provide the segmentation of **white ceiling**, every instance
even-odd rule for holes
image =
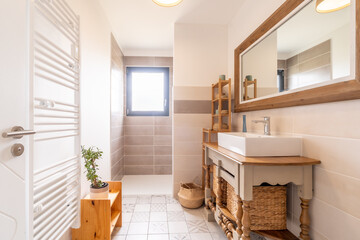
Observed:
[[[174,23],[216,24],[228,24],[243,2],[245,0],[184,0],[179,6],[167,8],[158,6],[151,0],[99,0],[108,18],[113,29],[114,34],[119,42],[125,56],[173,56]]]

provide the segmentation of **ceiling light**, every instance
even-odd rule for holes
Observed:
[[[181,3],[183,1],[181,0],[154,0],[152,1],[160,6],[167,7],[172,7],[177,5]]]
[[[316,11],[320,13],[327,13],[339,10],[344,8],[350,5],[350,0],[317,0],[316,3]]]

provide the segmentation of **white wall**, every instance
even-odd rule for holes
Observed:
[[[250,123],[254,119],[259,119],[264,116],[270,116],[272,132],[296,134],[303,137],[303,156],[319,159],[322,163],[314,168],[314,195],[310,205],[310,215],[311,219],[310,228],[311,239],[317,240],[360,239],[360,205],[358,204],[360,197],[360,165],[359,161],[360,155],[358,148],[360,144],[360,130],[357,120],[360,116],[360,100],[355,100],[323,104],[238,113],[233,115],[233,131],[241,131],[243,113],[247,116],[248,132],[263,132],[262,125]],[[229,75],[233,75],[233,62],[232,58],[234,49],[272,13],[283,1],[247,0],[229,25],[229,44],[228,48],[229,56]],[[300,203],[295,186],[289,186],[288,191],[288,229],[298,236],[300,229],[299,225]]]
[[[227,66],[227,29],[225,25],[201,24],[181,24],[177,23],[175,26],[174,49],[174,86],[209,86],[217,80],[219,75],[226,74]]]
[[[82,127],[81,132],[81,144],[87,146],[95,146],[99,148],[103,151],[103,159],[99,161],[99,174],[103,180],[111,179],[110,170],[110,67],[111,59],[110,36],[111,27],[97,0],[69,0],[68,2],[75,12],[80,15],[80,24],[81,78],[81,121]],[[89,184],[85,178],[85,174],[82,174],[83,179],[82,184],[82,196],[88,192]]]

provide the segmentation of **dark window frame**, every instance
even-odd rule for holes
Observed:
[[[169,116],[169,74],[170,70],[169,67],[127,67],[126,70],[126,115],[129,116]],[[164,111],[132,111],[131,107],[132,105],[131,98],[132,100],[132,83],[131,79],[132,75],[133,72],[152,73],[164,73]]]

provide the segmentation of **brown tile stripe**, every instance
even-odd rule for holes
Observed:
[[[211,114],[211,100],[175,100],[174,103],[174,113],[177,114]]]

